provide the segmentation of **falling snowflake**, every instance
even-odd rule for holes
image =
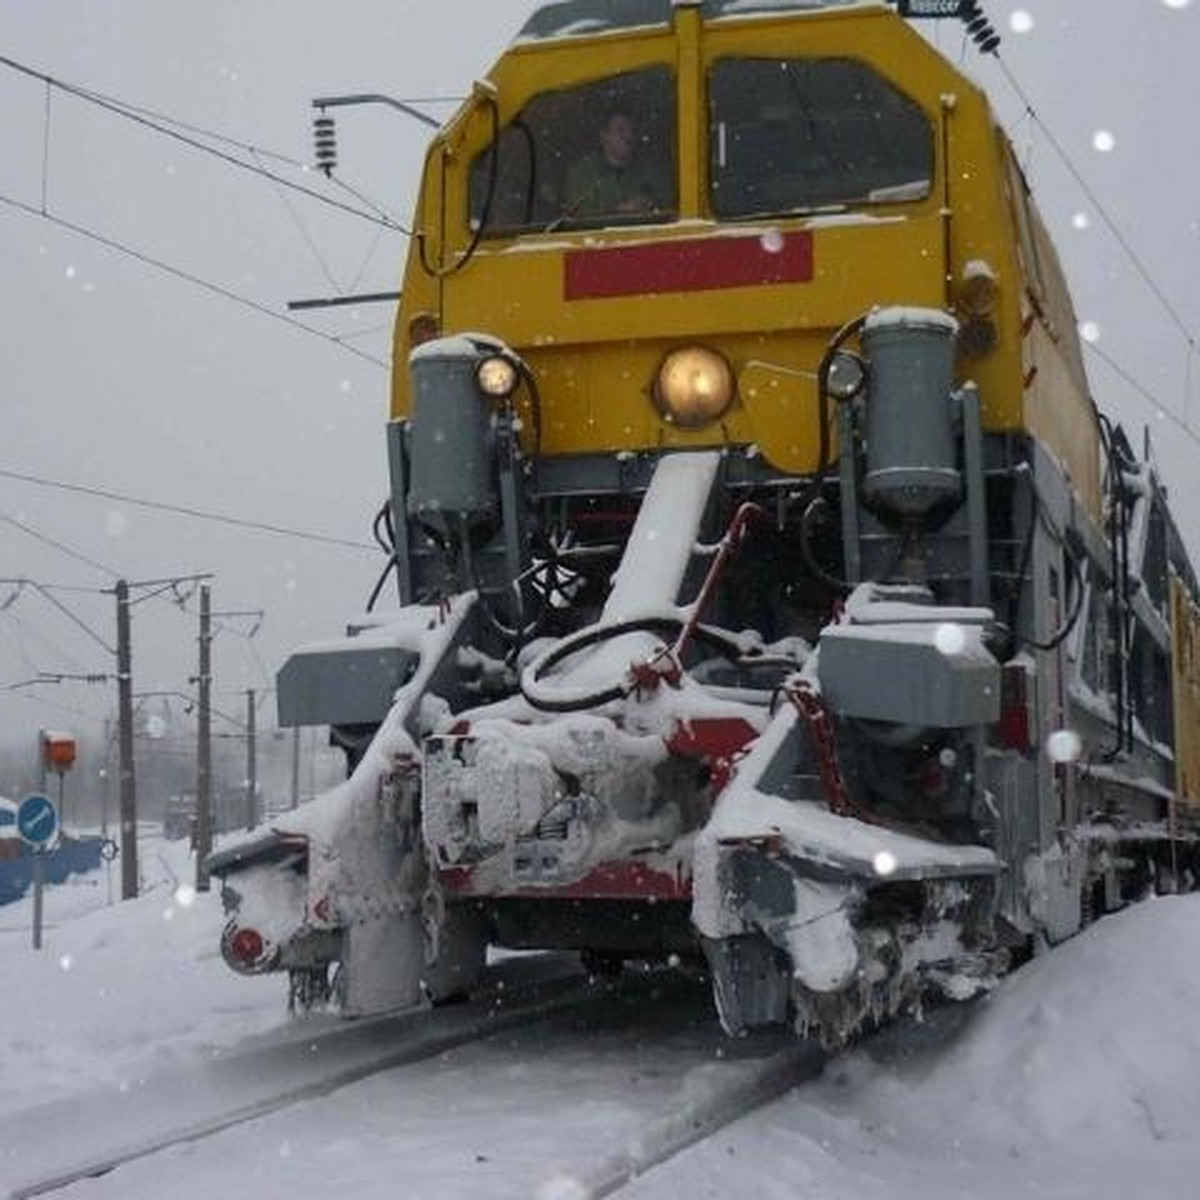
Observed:
[[[1046,754],[1054,763],[1066,763],[1073,762],[1079,759],[1082,753],[1082,742],[1080,736],[1072,730],[1066,729],[1060,729],[1049,735],[1046,741]]]
[[[1096,132],[1093,136],[1092,141],[1093,148],[1099,152],[1104,153],[1110,153],[1115,147],[1116,143],[1114,135],[1109,130],[1101,129]]]
[[[881,877],[887,877],[894,873],[898,865],[896,858],[890,851],[884,850],[877,853],[872,860],[874,871]]]
[[[949,656],[961,653],[966,644],[966,636],[962,627],[954,623],[943,623],[937,627],[934,636],[934,642],[937,649],[943,654]]]
[[[1026,10],[1018,9],[1013,12],[1009,19],[1010,30],[1017,34],[1023,34],[1031,32],[1034,27],[1034,20],[1031,14]]]

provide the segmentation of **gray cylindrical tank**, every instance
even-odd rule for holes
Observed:
[[[493,408],[477,387],[476,372],[479,362],[495,351],[463,336],[432,341],[416,349],[410,357],[412,404],[408,444],[410,461],[407,506],[410,515],[433,521],[443,514],[479,519],[493,515],[497,507],[494,461]]]
[[[892,307],[873,313],[866,321],[863,336],[864,352],[870,364],[870,383],[866,411],[867,469],[864,482],[865,495],[872,504],[902,517],[923,517],[941,502],[958,497],[962,486],[957,461],[952,403],[953,369],[957,322],[941,310]]]

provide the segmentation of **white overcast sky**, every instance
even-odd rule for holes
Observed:
[[[386,490],[386,373],[381,366],[0,203],[0,469],[364,543]],[[1200,330],[1200,180],[1197,133],[1200,0],[985,0],[1009,69],[1171,307],[1167,312],[994,64],[963,48],[958,25],[924,26],[929,36],[987,86],[1018,146],[1073,283],[1079,317],[1099,331],[1099,347],[1160,402],[1160,410],[1094,356],[1088,361],[1096,397],[1138,439],[1148,423],[1192,553],[1200,557],[1200,500],[1192,495],[1198,444],[1177,422],[1191,418],[1200,431],[1200,363],[1186,341]],[[322,94],[382,91],[401,98],[460,95],[488,66],[534,6],[527,0],[355,0],[335,5],[292,0],[0,0],[0,54],[61,80],[303,162],[310,158],[310,98]],[[0,197],[46,210],[283,314],[288,299],[397,287],[404,238],[287,192],[59,91],[48,98],[43,84],[0,66],[0,110],[6,114]],[[266,622],[252,643],[234,619],[215,645],[217,705],[239,710],[238,690],[268,685],[290,646],[334,635],[363,606],[382,561],[371,552],[249,531],[46,488],[0,474],[0,575],[89,588],[110,587],[116,573],[138,580],[211,571],[216,610],[265,609]],[[407,224],[426,131],[382,108],[339,115],[340,176]],[[27,591],[0,614],[0,689],[41,672],[92,673],[113,670],[110,654],[44,598]],[[67,684],[0,692],[0,740],[30,747],[39,725],[94,731],[114,706],[116,688]],[[195,669],[196,617],[153,599],[134,609],[135,688],[186,692]],[[377,358],[387,358],[390,305],[308,317],[310,324]],[[116,638],[111,597],[53,593],[108,644]],[[264,154],[261,162],[292,180],[321,185]],[[348,192],[324,192],[358,205]]]

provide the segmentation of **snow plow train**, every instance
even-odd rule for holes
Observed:
[[[355,618],[344,637],[294,653],[277,680],[281,723],[330,726],[351,767],[346,783],[211,859],[230,914],[222,951],[235,971],[287,971],[295,1003],[335,1001],[350,1015],[439,1000],[471,989],[490,947],[577,949],[596,971],[643,959],[702,964],[729,1032],[785,1023],[832,1045],[936,992],[973,995],[1024,954],[1157,887],[1188,887],[1198,868],[1200,667],[1197,582],[1148,454],[1100,414],[1087,384],[1069,291],[1016,159],[980,90],[921,37],[901,7],[853,0],[565,0],[541,8],[429,146],[395,331],[386,552],[399,603]],[[976,4],[951,5],[974,33],[995,48]]]

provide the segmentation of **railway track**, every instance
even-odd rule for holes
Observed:
[[[198,1065],[164,1071],[130,1083],[6,1115],[0,1135],[0,1198],[15,1200],[49,1194],[82,1179],[103,1176],[125,1164],[176,1146],[198,1141],[402,1066],[420,1061],[586,1001],[596,986],[571,962],[551,957],[513,961],[490,972],[485,986],[467,1003],[430,1012],[420,1011],[348,1023],[334,1017],[303,1019],[291,1028],[250,1040]],[[107,1115],[102,1123],[90,1118],[99,1110]]]
[[[251,1041],[187,1071],[172,1070],[108,1095],[91,1095],[11,1115],[0,1132],[0,1197],[21,1200],[70,1188],[72,1197],[149,1195],[178,1159],[210,1195],[246,1193],[245,1164],[260,1160],[262,1146],[280,1147],[271,1168],[282,1175],[299,1170],[294,1196],[305,1196],[314,1171],[300,1162],[347,1138],[347,1124],[370,1145],[384,1132],[400,1166],[377,1156],[377,1174],[359,1195],[394,1195],[398,1181],[412,1180],[414,1195],[593,1197],[611,1196],[631,1179],[820,1070],[820,1056],[813,1048],[786,1039],[756,1046],[752,1054],[731,1054],[711,1014],[706,988],[678,975],[626,972],[619,980],[596,982],[560,960],[517,960],[497,972],[486,989],[463,1006],[347,1025],[310,1022],[302,1035]],[[431,1133],[452,1149],[432,1157],[426,1151]]]

